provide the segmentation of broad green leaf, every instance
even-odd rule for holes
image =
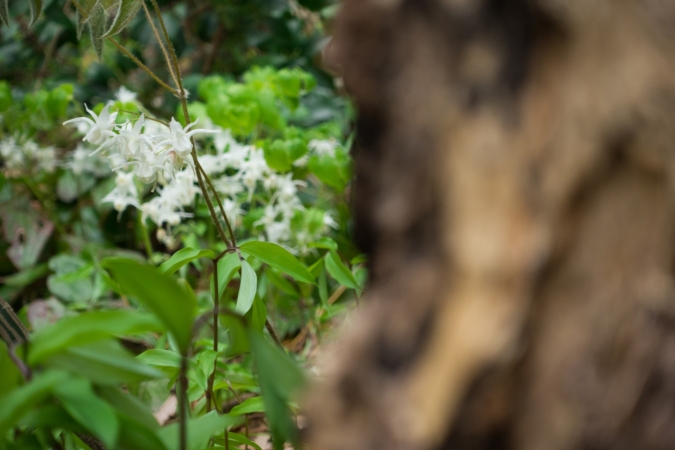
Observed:
[[[231,253],[220,259],[218,263],[218,282],[219,298],[221,298],[227,286],[240,266],[240,260],[237,254]],[[210,292],[213,292],[213,278],[211,279]]]
[[[240,246],[241,250],[271,266],[276,268],[296,279],[296,280],[314,284],[315,280],[303,264],[298,261],[292,254],[277,244],[259,241],[249,241]]]
[[[319,295],[322,305],[327,306],[328,296],[328,287],[327,282],[326,271],[322,270],[319,276],[319,280],[318,284],[319,286]]]
[[[333,239],[326,237],[324,237],[308,245],[310,247],[317,248],[321,248],[336,251],[338,250],[338,245]]]
[[[226,414],[224,415],[218,415],[216,411],[212,411],[202,416],[189,420],[187,430],[188,450],[199,450],[203,449],[214,434],[218,433],[222,433],[224,429],[241,422],[241,418]],[[160,430],[159,435],[169,450],[178,450],[179,435],[178,424],[174,423],[164,427]]]
[[[33,25],[39,16],[42,10],[43,3],[42,0],[29,0],[29,3],[31,15],[29,26],[29,27]]]
[[[164,322],[169,330],[174,336],[182,353],[186,353],[191,341],[192,327],[197,307],[196,299],[175,281],[173,277],[162,273],[147,265],[140,264],[132,260],[120,258],[111,258],[103,261],[102,266],[110,270],[124,291],[136,297],[155,313],[157,317]]]
[[[266,412],[275,447],[279,449],[283,448],[283,441],[289,441],[297,446],[299,442],[299,436],[297,428],[291,417],[287,404],[291,396],[299,390],[305,383],[304,374],[294,361],[282,350],[270,343],[263,335],[249,330],[249,337],[262,392]]]
[[[0,20],[7,26],[9,26],[9,21],[8,4],[8,0],[0,0]]]
[[[166,328],[158,319],[150,314],[124,310],[114,310],[110,311],[96,311],[62,319],[58,322],[35,333],[32,339],[28,362],[32,365],[38,364],[46,358],[70,347],[107,339],[113,337],[125,336],[154,331],[162,331]]]
[[[100,62],[102,58],[103,44],[103,37],[106,27],[106,12],[102,5],[99,3],[93,7],[88,23],[90,31],[90,36],[96,53]]]
[[[119,439],[118,438],[119,449],[130,450],[168,450],[168,448],[158,435],[160,431],[145,426],[141,423],[123,414],[119,414],[118,418],[120,426]]]
[[[299,298],[300,294],[294,285],[280,274],[273,269],[269,269],[266,273],[270,282],[276,287],[286,294],[291,296],[295,298]]]
[[[117,12],[110,30],[104,36],[111,36],[120,32],[131,22],[138,12],[144,0],[121,0]]]
[[[184,248],[173,254],[171,258],[162,264],[158,269],[161,272],[168,274],[173,274],[183,266],[194,260],[202,257],[211,259],[215,258],[214,252],[210,250],[201,250],[190,248]]]
[[[21,373],[9,356],[8,349],[4,342],[0,341],[0,398],[4,395],[14,390],[19,385],[21,378]]]
[[[158,349],[150,349],[135,357],[146,364],[157,367],[165,367],[180,368],[181,364],[181,356],[177,353],[168,350]]]
[[[242,261],[241,266],[242,269],[241,280],[235,311],[239,314],[243,315],[247,313],[253,304],[257,287],[257,277],[255,272],[249,263],[245,261]]]
[[[97,386],[96,390],[99,396],[103,399],[118,412],[141,424],[151,430],[155,430],[159,429],[159,425],[149,408],[145,405],[137,398],[121,390],[120,388],[112,386]]]
[[[86,429],[76,422],[62,406],[54,404],[47,404],[26,414],[17,424],[19,426],[33,428],[38,428],[43,427],[52,429],[57,428],[61,428],[78,433],[85,433]]]
[[[232,408],[229,414],[236,416],[245,414],[249,413],[260,412],[265,412],[263,396],[257,396],[248,399],[236,406]]]
[[[54,394],[66,411],[79,423],[93,434],[100,439],[110,448],[115,447],[118,435],[119,425],[117,418],[113,409],[105,402],[95,395],[89,382],[84,379],[78,378],[72,378],[54,388]]]
[[[87,344],[82,346],[69,348],[65,352],[53,356],[46,360],[45,364],[75,373],[99,384],[115,385],[121,383],[134,383],[165,377],[162,373],[136,359],[116,341],[111,340]]]
[[[262,332],[264,329],[267,317],[267,310],[265,304],[262,300],[259,295],[256,295],[252,307],[247,314],[246,317],[249,321],[251,327],[255,330]]]
[[[5,432],[11,428],[29,411],[39,403],[50,396],[55,387],[67,381],[72,376],[62,371],[51,370],[35,375],[31,382],[1,397],[0,402],[2,406],[0,409],[0,436],[4,436]]]
[[[342,262],[339,256],[333,251],[329,251],[326,256],[325,261],[326,269],[331,276],[341,284],[349,288],[356,289],[359,287],[352,273]]]

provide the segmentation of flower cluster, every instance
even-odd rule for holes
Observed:
[[[53,173],[57,166],[57,152],[55,148],[50,146],[46,147],[39,147],[34,141],[29,140],[20,145],[14,138],[10,137],[0,141],[0,155],[2,158],[5,175],[9,177],[17,177],[24,173],[33,173],[33,171],[43,171],[49,173]]]
[[[112,203],[115,210],[121,212],[130,206],[140,209],[144,220],[149,219],[159,226],[156,237],[170,247],[176,243],[171,229],[180,224],[183,219],[192,215],[185,210],[192,207],[199,190],[196,185],[196,168],[192,160],[193,142],[196,136],[213,135],[214,153],[199,155],[199,164],[212,181],[214,187],[221,197],[226,216],[231,223],[239,225],[245,210],[251,211],[256,204],[260,204],[264,212],[252,225],[262,231],[260,238],[292,248],[307,249],[307,244],[319,237],[327,226],[336,227],[335,223],[327,213],[321,211],[321,227],[298,226],[297,222],[305,209],[298,195],[298,189],[306,186],[306,182],[293,179],[293,173],[280,174],[268,166],[262,149],[237,142],[228,131],[215,126],[207,120],[206,128],[192,129],[194,123],[183,128],[173,117],[168,125],[141,115],[133,122],[118,123],[117,112],[111,112],[107,104],[98,115],[85,106],[90,116],[69,120],[64,124],[75,124],[84,135],[83,140],[96,147],[91,155],[106,154],[112,168],[116,172],[115,187],[102,201]],[[330,154],[336,150],[337,142],[313,140],[308,146],[309,151],[319,155]],[[151,185],[156,195],[143,204],[139,195],[141,183]],[[80,147],[73,154],[71,165],[72,171],[85,170]]]

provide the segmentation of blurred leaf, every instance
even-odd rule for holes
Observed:
[[[103,42],[103,36],[106,30],[106,12],[102,5],[98,2],[93,8],[88,22],[91,40],[99,60],[102,60]]]
[[[358,289],[359,287],[352,273],[342,262],[337,253],[333,251],[329,251],[326,256],[325,261],[327,271],[331,276],[341,284],[349,288]]]
[[[57,386],[67,381],[71,376],[64,371],[50,370],[35,375],[31,381],[23,386],[1,397],[0,402],[3,406],[0,409],[0,436],[10,429],[29,411],[39,403],[51,395],[53,389]]]
[[[183,248],[171,256],[171,258],[158,267],[158,271],[168,274],[173,274],[183,266],[196,259],[203,258],[214,259],[215,255],[213,251],[209,250],[200,250],[192,248]]]
[[[180,368],[181,364],[181,356],[177,353],[168,350],[160,349],[150,349],[137,356],[137,359],[149,365],[159,367],[165,367]]]
[[[29,354],[29,363],[33,365],[38,364],[46,358],[70,347],[107,339],[113,337],[130,335],[154,331],[162,331],[165,327],[155,317],[149,314],[123,310],[115,310],[111,311],[100,311],[85,313],[76,316],[64,318],[58,322],[35,333],[31,342],[31,350]]]
[[[219,416],[216,411],[212,411],[202,416],[188,421],[188,450],[199,450],[203,449],[214,434],[221,433],[224,429],[241,422],[240,418],[225,414]],[[159,435],[169,450],[178,450],[179,435],[178,424],[174,423],[164,427],[160,430]]]
[[[0,338],[9,346],[16,346],[27,342],[28,338],[28,332],[9,304],[0,298]]]
[[[241,250],[250,255],[255,257],[271,266],[276,268],[298,280],[308,283],[315,284],[315,280],[305,267],[289,252],[277,244],[259,241],[249,241],[240,246]]]
[[[15,274],[2,278],[2,281],[5,285],[10,286],[24,287],[30,284],[34,281],[40,278],[50,271],[49,270],[46,264],[40,264],[38,265],[21,271]]]
[[[260,332],[262,332],[265,326],[267,315],[267,310],[265,304],[262,300],[259,295],[256,295],[251,309],[249,311],[246,316],[249,321],[251,328]]]
[[[71,348],[46,360],[46,364],[76,373],[94,382],[101,384],[135,383],[164,377],[162,373],[136,359],[116,341],[110,340],[87,344],[82,346]]]
[[[136,297],[158,316],[163,321],[174,336],[180,348],[181,352],[186,353],[191,341],[192,326],[197,306],[196,299],[175,281],[173,277],[162,273],[147,265],[140,264],[132,260],[121,258],[107,258],[100,264],[111,271],[123,290]]]
[[[54,390],[54,394],[59,400],[66,411],[78,422],[93,434],[100,439],[110,448],[115,447],[119,429],[118,421],[113,409],[105,402],[95,395],[89,382],[80,378],[70,378],[70,379],[58,385]]]
[[[291,296],[295,298],[299,298],[300,294],[294,285],[288,280],[274,270],[275,269],[271,269],[266,271],[268,277],[270,282],[276,287],[286,294]]]
[[[42,11],[42,0],[29,0],[29,4],[30,8],[31,16],[29,27],[33,25],[39,16]]]
[[[234,446],[245,446],[247,445],[257,450],[262,450],[262,448],[257,444],[249,439],[244,435],[238,433],[230,432],[229,431],[228,436],[230,443],[230,449]]]
[[[148,427],[132,418],[122,414],[117,416],[120,424],[119,440],[119,448],[126,450],[167,450],[168,448],[159,436],[159,431]]]
[[[14,390],[18,386],[21,379],[21,373],[9,356],[7,345],[2,341],[0,341],[0,399],[4,395]]]
[[[257,396],[248,399],[236,406],[232,408],[229,414],[234,415],[234,416],[257,412],[264,412],[265,410],[263,396]]]
[[[250,330],[248,334],[254,356],[268,420],[274,443],[275,448],[283,448],[283,441],[289,441],[298,446],[299,436],[297,428],[291,417],[287,403],[292,395],[298,391],[305,383],[304,374],[294,361],[280,349],[272,344],[262,335]]]
[[[0,20],[7,26],[9,26],[9,21],[8,4],[8,0],[0,0]],[[5,110],[1,109],[0,107],[0,112]]]
[[[121,31],[131,22],[138,12],[144,0],[121,0],[117,12],[110,30],[103,36],[105,37],[115,35]]]
[[[327,237],[323,237],[318,240],[314,242],[309,244],[308,247],[313,248],[321,248],[336,251],[338,250],[338,244],[332,239]]]
[[[120,388],[112,386],[97,386],[96,390],[100,397],[103,399],[118,412],[124,415],[147,428],[151,430],[155,430],[159,429],[159,424],[148,407],[135,397],[121,390]]]
[[[247,313],[253,304],[257,287],[257,277],[255,272],[249,263],[245,261],[241,261],[241,268],[242,272],[241,276],[241,280],[235,311],[239,314],[243,315]]]

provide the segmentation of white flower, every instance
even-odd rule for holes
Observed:
[[[57,160],[56,149],[50,146],[43,148],[39,149],[37,153],[34,156],[37,162],[37,168],[48,173],[53,173],[56,168],[57,164]]]
[[[102,202],[112,202],[114,209],[121,213],[129,205],[140,208],[137,190],[133,178],[133,174],[130,173],[118,172],[115,180],[116,186],[111,192],[102,199]]]
[[[98,116],[85,105],[85,108],[94,120],[84,117],[71,119],[63,123],[64,125],[72,123],[76,124],[81,123],[85,124],[89,127],[83,140],[96,145],[104,144],[107,138],[116,136],[112,130],[115,126],[115,122],[118,112],[110,113],[108,110],[110,105],[105,106]]]
[[[173,117],[170,123],[170,132],[162,135],[165,139],[159,142],[157,146],[168,146],[182,159],[186,159],[189,155],[192,149],[192,144],[190,138],[197,134],[204,133],[219,133],[219,130],[196,129],[191,131],[187,131],[197,123],[196,121],[183,128]]]
[[[135,102],[137,95],[137,94],[129,90],[125,87],[121,86],[117,92],[116,97],[120,102],[125,103]]]
[[[337,141],[333,139],[327,140],[322,140],[314,139],[309,142],[308,148],[316,153],[316,154],[321,156],[326,155],[333,157],[335,156],[335,150],[339,145]]]
[[[325,212],[324,215],[323,222],[324,226],[329,227],[335,229],[339,229],[339,226],[328,212]]]

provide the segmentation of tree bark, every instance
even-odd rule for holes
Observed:
[[[675,3],[665,0],[345,0],[335,29],[334,56],[359,109],[353,194],[357,241],[369,256],[370,278],[365,303],[337,344],[332,363],[307,400],[307,448],[319,450],[552,449],[675,449],[675,124]]]

